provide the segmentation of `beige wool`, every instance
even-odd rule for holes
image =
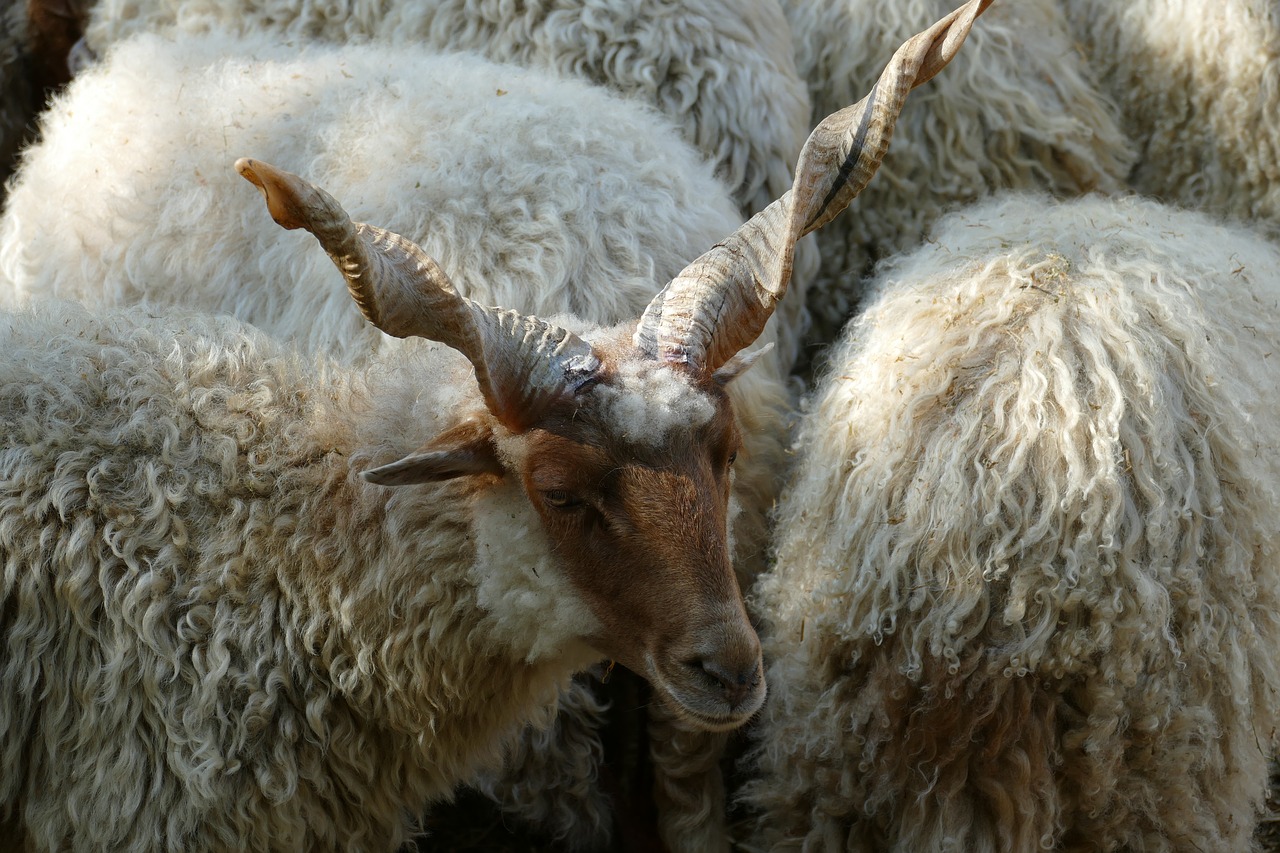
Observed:
[[[867,851],[1247,850],[1264,799],[1280,695],[1280,396],[1280,252],[1256,234],[1143,200],[1090,197],[1070,203],[1013,194],[943,218],[923,246],[884,265],[863,315],[848,326],[800,427],[797,473],[777,512],[776,565],[757,587],[771,695],[758,725],[746,801],[758,810],[759,848]]]
[[[1121,125],[1142,152],[1129,178],[1135,190],[1170,202],[1252,222],[1275,234],[1280,231],[1280,10],[1270,0],[1223,0],[1209,4],[1183,0],[1066,0],[1062,5],[1086,59],[1109,94],[1120,105]]]

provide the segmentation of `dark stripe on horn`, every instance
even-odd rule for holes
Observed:
[[[843,188],[847,185],[849,177],[862,159],[864,146],[870,127],[880,81],[877,80],[864,100],[866,105],[854,136],[852,148],[840,167],[835,181],[822,202],[805,223],[806,233],[828,208]]]

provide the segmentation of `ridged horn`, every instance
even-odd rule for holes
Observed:
[[[815,128],[800,153],[792,189],[741,226],[734,234],[691,263],[656,296],[643,314],[634,335],[634,344],[649,356],[712,372],[757,338],[789,286],[796,240],[833,219],[865,188],[882,161],[908,92],[930,79],[954,57],[976,19],[992,0],[972,0],[901,45],[866,98],[827,117]]]
[[[471,362],[488,409],[505,425],[518,433],[534,422],[548,403],[566,393],[574,391],[593,377],[601,365],[589,344],[572,333],[534,317],[480,305],[459,294],[440,265],[416,244],[390,231],[354,221],[330,194],[297,176],[262,162],[244,157],[235,163],[236,170],[262,192],[272,218],[285,229],[304,228],[315,237],[345,278],[350,292],[363,314],[382,331],[397,337],[417,336],[439,341],[461,352]]]

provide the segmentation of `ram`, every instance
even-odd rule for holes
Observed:
[[[927,850],[1247,850],[1263,802],[1276,731],[1280,680],[1280,399],[1280,252],[1258,234],[1144,200],[1092,197],[1060,204],[1040,195],[1012,195],[946,217],[921,248],[888,261],[876,278],[866,312],[847,328],[799,433],[797,473],[779,508],[777,564],[757,585],[770,695],[752,752],[756,778],[746,787],[768,849]]]
[[[809,343],[829,343],[857,309],[864,278],[879,259],[914,247],[937,217],[1003,189],[1043,190],[1065,198],[1089,191],[1111,192],[1123,189],[1136,153],[1121,129],[1114,105],[1101,92],[1088,65],[1081,60],[1057,0],[1020,0],[996,5],[955,69],[927,91],[904,116],[900,141],[885,159],[882,175],[854,214],[816,236],[821,256],[820,273],[805,293],[814,328]],[[888,47],[947,10],[947,0],[782,0],[795,42],[797,69],[808,84],[815,120],[865,90],[874,80]]]
[[[359,366],[392,342],[349,309],[338,272],[306,241],[264,232],[260,208],[228,167],[240,151],[251,151],[271,162],[308,165],[315,179],[347,199],[358,218],[376,219],[427,248],[467,297],[544,316],[569,313],[584,321],[609,325],[639,315],[657,291],[695,256],[742,224],[735,206],[708,166],[663,117],[593,86],[464,54],[436,55],[410,46],[282,47],[271,39],[212,35],[173,42],[149,35],[121,44],[105,63],[79,78],[42,120],[40,142],[27,150],[0,223],[0,276],[13,284],[2,291],[18,304],[49,295],[97,306],[177,305],[235,315],[306,350]],[[768,513],[782,478],[789,399],[776,349],[730,389],[745,445],[735,472],[734,551],[744,585],[763,566]],[[546,756],[525,750],[528,761],[541,757],[553,766],[517,770],[521,778],[566,774],[558,786],[521,787],[505,804],[516,815],[574,815],[572,823],[541,827],[550,834],[597,839],[613,810],[580,755]],[[566,706],[579,709],[555,725],[595,730],[587,696],[566,697]],[[572,789],[591,796],[554,804]],[[572,743],[595,736],[580,732],[559,742]]]
[[[1105,90],[1121,107],[1122,126],[1143,152],[1128,178],[1137,191],[1174,203],[1264,225],[1274,235],[1280,227],[1280,172],[1277,168],[1277,141],[1280,137],[1280,9],[1265,0],[1230,0],[1205,6],[1165,0],[1117,3],[1110,0],[1065,0],[1062,5],[1090,66],[1094,68]]]
[[[38,849],[103,844],[119,849],[356,846],[387,850],[405,838],[411,815],[499,757],[499,738],[548,708],[574,669],[607,655],[651,679],[659,701],[706,731],[732,728],[757,710],[764,696],[759,650],[727,556],[731,466],[740,438],[725,387],[760,356],[741,351],[759,337],[789,281],[795,240],[837,215],[872,177],[907,91],[946,64],[958,19],[966,30],[981,7],[973,3],[914,41],[886,73],[888,98],[870,97],[818,126],[802,153],[794,188],[676,276],[634,323],[606,329],[484,308],[459,293],[438,261],[398,234],[353,222],[326,192],[258,161],[241,160],[237,169],[261,189],[277,222],[312,232],[335,263],[364,315],[388,335],[434,339],[461,352],[471,366],[428,364],[440,352],[403,346],[365,369],[309,365],[227,319],[135,318],[143,309],[96,318],[57,302],[8,319],[0,412],[5,417],[0,537],[5,572],[0,626],[11,654],[0,669],[3,763],[2,813]]]

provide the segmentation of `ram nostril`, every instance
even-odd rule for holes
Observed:
[[[761,665],[757,662],[745,669],[735,672],[712,660],[702,660],[699,665],[704,674],[708,677],[708,681],[723,690],[725,698],[731,706],[737,706],[753,694],[761,679]]]

